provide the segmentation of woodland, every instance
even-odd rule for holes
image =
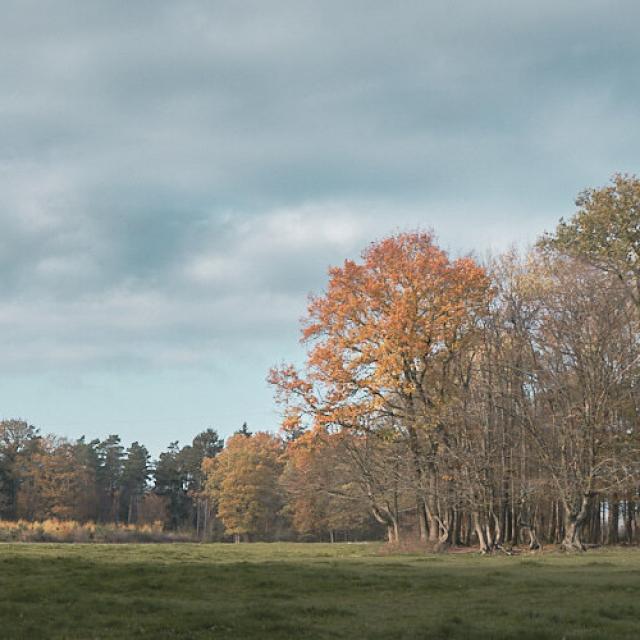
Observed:
[[[300,367],[283,362],[267,374],[283,417],[280,433],[252,432],[245,425],[225,442],[210,428],[182,447],[175,441],[152,463],[148,450],[137,441],[125,450],[117,434],[102,440],[71,440],[45,435],[25,421],[8,419],[0,424],[0,540],[132,540],[175,535],[194,540],[285,541],[385,540],[394,545],[419,545],[435,551],[474,546],[485,554],[556,545],[567,551],[584,551],[590,546],[639,542],[640,473],[640,179],[616,174],[606,186],[579,193],[575,213],[526,251],[511,250],[484,260],[469,256],[451,257],[428,230],[398,233],[369,244],[359,258],[330,269],[325,290],[311,297],[300,331],[306,358]]]

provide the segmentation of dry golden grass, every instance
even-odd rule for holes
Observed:
[[[84,543],[93,542],[116,543],[151,542],[168,542],[189,541],[191,537],[187,534],[163,531],[162,522],[141,525],[86,523],[70,520],[61,520],[52,518],[43,521],[33,522],[24,520],[10,521],[0,520],[0,542],[61,542]]]

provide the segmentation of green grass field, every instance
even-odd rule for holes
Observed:
[[[271,544],[231,545],[88,545],[0,544],[0,638],[52,638],[219,638],[223,639],[326,638],[370,639],[507,638],[598,638],[640,638],[640,550],[594,551],[579,557],[559,555],[482,558],[475,554],[429,555],[387,555],[379,545]]]

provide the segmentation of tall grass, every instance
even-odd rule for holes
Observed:
[[[191,535],[181,532],[165,532],[161,522],[141,525],[115,524],[111,523],[105,524],[90,522],[83,523],[71,520],[48,519],[43,521],[34,522],[23,520],[12,521],[0,520],[0,542],[24,542],[117,543],[174,542],[186,542],[194,540]]]

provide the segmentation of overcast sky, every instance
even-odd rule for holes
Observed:
[[[271,364],[301,359],[297,328],[309,292],[323,289],[327,267],[357,254],[366,243],[400,229],[433,228],[452,253],[498,251],[513,242],[526,243],[573,211],[573,198],[583,187],[603,185],[614,171],[640,173],[640,4],[636,0],[516,1],[260,0],[144,2],[0,0],[0,417],[24,417],[46,432],[99,438],[114,432],[146,443],[156,455],[171,440],[187,441],[210,425],[226,436],[246,420],[253,429],[277,429],[279,419],[264,379]]]

